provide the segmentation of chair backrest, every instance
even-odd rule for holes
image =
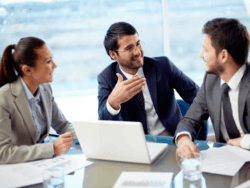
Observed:
[[[207,125],[208,127],[207,121],[204,125],[204,126],[201,127],[196,137],[197,140],[205,140],[206,142],[207,138],[208,129]],[[189,104],[187,103],[183,100],[177,100],[179,106],[183,117],[185,115],[189,108]]]

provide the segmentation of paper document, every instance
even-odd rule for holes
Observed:
[[[250,160],[250,152],[238,147],[228,145],[223,147],[217,148],[209,148],[211,149],[201,151],[201,152],[204,157],[201,167],[202,172],[206,172],[210,173],[226,175],[230,176],[234,176],[240,169],[244,164],[246,162]]]
[[[85,155],[75,156],[64,155],[60,155],[58,156],[50,159],[46,159],[29,162],[16,164],[12,164],[0,165],[0,182],[3,182],[6,186],[7,187],[16,187],[25,186],[29,185],[43,182],[42,176],[42,172],[46,169],[50,167],[55,166],[60,164],[64,164],[64,170],[65,174],[67,174],[81,168],[92,164],[92,162],[86,161]]]
[[[170,185],[172,180],[173,174],[174,173],[170,173],[152,172],[122,172],[118,179],[113,187],[114,188],[123,188],[127,187],[134,188],[169,188]]]

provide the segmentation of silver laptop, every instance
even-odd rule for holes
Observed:
[[[168,144],[159,143],[147,142],[146,141],[141,122],[110,121],[74,121],[72,123],[76,132],[81,147],[83,152],[87,158],[117,161],[139,163],[143,163],[150,164],[167,148]]]

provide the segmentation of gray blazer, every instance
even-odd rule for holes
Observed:
[[[23,86],[19,77],[14,83],[6,84],[0,88],[0,164],[11,163],[16,163],[34,160],[38,159],[49,158],[53,156],[53,148],[51,143],[41,143],[48,134],[51,126],[56,130],[59,134],[71,131],[74,135],[74,132],[72,126],[65,118],[59,109],[52,95],[52,90],[49,84],[45,83],[40,85],[41,97],[45,112],[47,120],[47,130],[46,134],[42,136],[38,143],[36,143],[36,128],[33,121],[30,110],[29,106]]]
[[[221,96],[220,77],[214,74],[206,74],[204,78],[203,84],[198,94],[190,108],[187,113],[178,125],[175,135],[180,132],[187,131],[191,133],[193,140],[194,140],[196,134],[199,129],[204,123],[208,118],[210,116],[213,126],[215,132],[216,142],[226,142],[221,132],[220,124],[221,120],[220,112]],[[239,95],[238,102],[238,110],[240,123],[244,133],[250,133],[250,73],[250,64],[246,63],[246,70],[240,83]]]

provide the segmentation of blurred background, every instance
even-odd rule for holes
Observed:
[[[59,106],[65,115],[69,120],[83,119],[97,119],[97,109],[98,105],[97,96],[98,89],[97,76],[105,67],[109,65],[112,61],[106,53],[103,44],[103,40],[106,32],[110,25],[116,22],[121,21],[129,22],[137,29],[140,39],[145,42],[145,55],[150,57],[167,55],[174,64],[199,85],[201,85],[205,70],[205,64],[199,56],[202,46],[203,35],[201,30],[203,26],[207,21],[217,17],[238,18],[250,31],[249,6],[249,0],[139,0],[129,0],[123,1],[109,0],[15,0],[0,0],[0,57],[5,47],[10,44],[16,44],[21,37],[34,36],[43,39],[51,49],[57,68],[54,73],[54,80],[52,86],[55,98]]]

